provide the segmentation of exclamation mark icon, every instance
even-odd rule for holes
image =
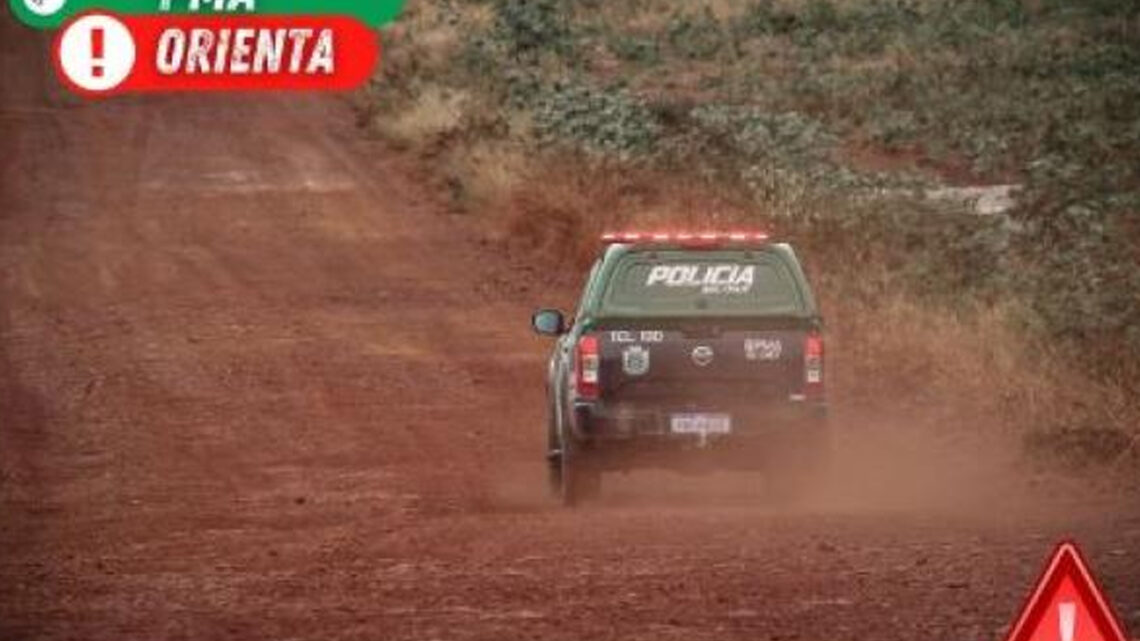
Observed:
[[[1058,605],[1059,615],[1059,623],[1060,641],[1075,641],[1076,621],[1077,608],[1075,603],[1071,602],[1063,602]]]
[[[91,41],[91,57],[92,65],[91,69],[92,77],[101,78],[104,74],[104,50],[105,32],[102,27],[96,27],[91,29],[90,33]]]

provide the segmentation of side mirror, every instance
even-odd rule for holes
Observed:
[[[532,325],[535,332],[542,335],[556,336],[564,333],[566,329],[564,316],[561,311],[554,309],[541,309],[532,315]]]

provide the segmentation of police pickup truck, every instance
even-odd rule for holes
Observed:
[[[765,473],[768,487],[781,498],[794,495],[820,466],[828,448],[821,316],[796,254],[788,244],[771,242],[762,232],[677,234],[629,232],[603,235],[605,247],[590,272],[577,312],[570,321],[556,309],[540,309],[531,319],[536,333],[558,337],[548,366],[548,457],[552,492],[566,506],[599,494],[602,472],[648,467],[751,470]]]

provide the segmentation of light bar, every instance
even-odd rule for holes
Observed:
[[[605,243],[700,244],[765,242],[771,238],[766,232],[754,231],[712,231],[690,232],[649,232],[624,231],[620,232],[605,232],[600,239]]]

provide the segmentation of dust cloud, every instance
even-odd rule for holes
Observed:
[[[725,471],[690,473],[654,469],[605,473],[601,497],[578,509],[649,508],[659,507],[781,513],[857,514],[862,513],[904,513],[989,518],[998,513],[1009,518],[1045,512],[1060,492],[1070,500],[1086,496],[1090,504],[1105,496],[1104,488],[1068,474],[1053,474],[1028,460],[1014,434],[986,435],[974,430],[940,430],[873,419],[848,417],[836,420],[830,462],[795,501],[773,501],[764,473]],[[555,502],[548,496],[545,465],[537,457],[535,462],[511,464],[493,473],[485,507],[492,511],[523,512],[555,508]]]

